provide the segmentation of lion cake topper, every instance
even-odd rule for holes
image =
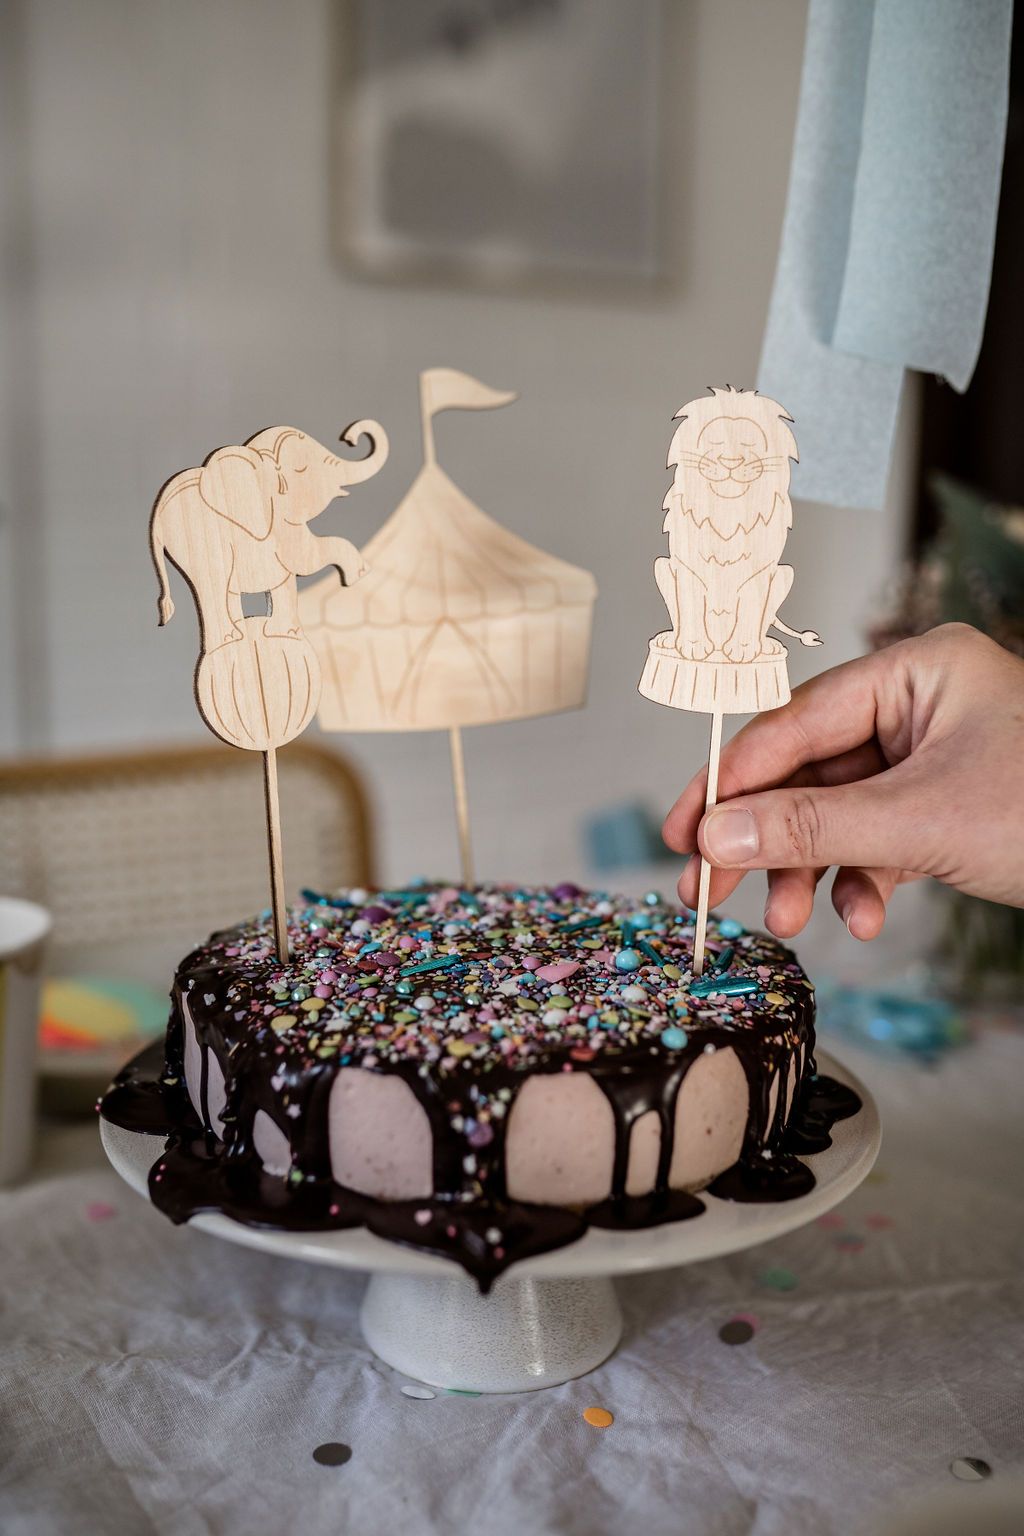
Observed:
[[[687,403],[674,416],[679,423],[669,448],[668,465],[676,474],[663,504],[669,552],[655,561],[655,578],[671,619],[671,628],[653,637],[639,687],[641,695],[666,706],[712,714],[707,807],[715,803],[723,715],[729,713],[751,713],[780,706],[790,699],[786,648],[769,631],[773,629],[812,647],[822,643],[815,630],[794,630],[778,614],[792,586],[794,571],[780,562],[792,521],[789,465],[799,459],[790,416],[774,399],[726,386]],[[702,973],[710,870],[702,861],[694,952],[694,974]]]
[[[275,936],[279,958],[285,963],[288,953],[277,784],[276,750],[303,732],[321,700],[321,675],[317,656],[300,626],[296,578],[333,566],[344,586],[357,581],[368,569],[357,547],[345,538],[315,536],[307,525],[348,489],[377,473],[388,457],[388,436],[375,421],[358,421],[340,435],[352,447],[365,435],[371,439],[371,452],[360,461],[341,458],[303,432],[291,427],[270,427],[239,445],[217,449],[198,467],[181,471],[165,483],[156,500],[150,523],[151,552],[160,584],[159,623],[168,624],[174,613],[166,566],[168,560],[184,577],[195,599],[200,625],[200,652],[193,685],[200,714],[211,731],[230,745],[263,753]],[[264,614],[245,616],[242,599],[249,594],[263,598]]]

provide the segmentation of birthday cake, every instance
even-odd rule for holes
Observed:
[[[186,958],[175,977],[165,1050],[126,1069],[105,1096],[101,1113],[115,1123],[168,1136],[149,1176],[152,1201],[175,1221],[212,1209],[258,1226],[320,1230],[362,1225],[383,1236],[456,1257],[484,1286],[515,1260],[574,1241],[591,1225],[632,1228],[698,1216],[705,1207],[697,1191],[743,1201],[793,1198],[813,1187],[814,1175],[798,1155],[827,1147],[830,1125],[859,1107],[854,1094],[814,1073],[814,990],[789,950],[728,920],[710,921],[705,973],[692,976],[693,922],[652,892],[640,901],[577,889],[486,886],[466,890],[423,883],[396,890],[315,895],[289,913],[290,962],[278,962],[269,915],[222,932]]]

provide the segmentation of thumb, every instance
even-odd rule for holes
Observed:
[[[848,865],[864,867],[893,866],[921,873],[927,872],[929,839],[922,804],[890,770],[870,780],[839,786],[791,787],[733,798],[707,812],[698,829],[698,846],[711,864],[727,868],[773,869]]]

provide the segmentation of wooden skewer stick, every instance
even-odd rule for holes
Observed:
[[[285,898],[276,756],[276,748],[270,747],[263,755],[265,796],[272,902],[276,947],[278,958],[282,965],[287,965],[289,958],[289,947]]]
[[[693,974],[698,977],[703,974],[709,899],[709,890],[711,867],[707,860],[701,858],[698,901],[694,941]],[[717,796],[723,717],[722,712],[716,711],[712,716],[705,814],[716,804]]]
[[[472,889],[474,878],[467,789],[461,731],[459,726],[449,728],[449,738],[462,878],[464,889]]]

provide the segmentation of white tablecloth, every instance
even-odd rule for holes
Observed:
[[[0,1529],[5,1535],[320,1536],[480,1532],[482,1536],[712,1536],[819,1536],[878,1530],[915,1494],[982,1502],[1024,1466],[1024,1034],[992,1032],[951,1056],[936,1070],[833,1050],[870,1083],[882,1107],[884,1145],[875,1175],[830,1218],[757,1250],[620,1284],[628,1332],[614,1359],[583,1381],[524,1396],[411,1399],[362,1341],[357,1316],[362,1277],[262,1256],[167,1222],[105,1169],[95,1126],[48,1129],[34,1180],[0,1196],[2,1391],[0,1398]],[[993,1469],[986,1484],[957,1483],[949,1464],[972,1456]],[[718,1330],[739,1314],[756,1320],[752,1339],[725,1344]],[[352,1448],[346,1464],[321,1466],[311,1453],[326,1441]],[[581,1416],[590,1404],[609,1408],[615,1424],[592,1429]]]

